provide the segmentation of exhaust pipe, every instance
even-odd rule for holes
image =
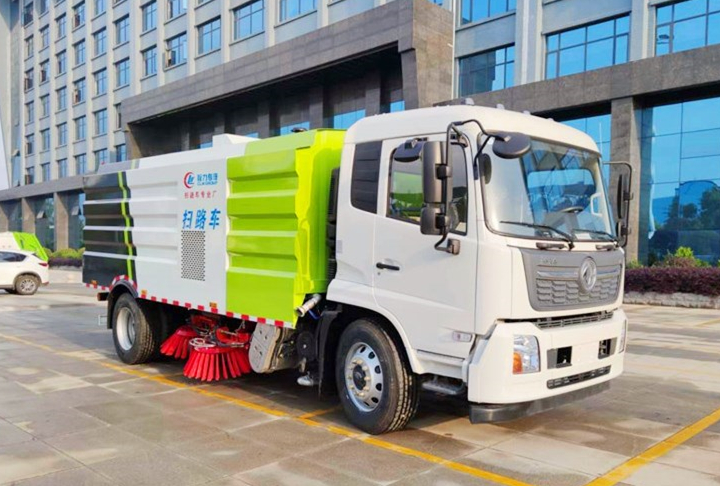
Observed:
[[[295,314],[299,317],[303,317],[312,309],[322,300],[322,296],[319,294],[313,294],[304,304],[295,308]]]

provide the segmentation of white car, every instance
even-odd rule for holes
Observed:
[[[31,252],[19,250],[0,250],[0,289],[4,289],[7,293],[14,293],[22,295],[34,295],[40,286],[49,284],[49,274],[48,263],[37,257]]]

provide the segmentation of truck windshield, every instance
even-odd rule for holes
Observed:
[[[490,157],[481,168],[485,199],[487,225],[494,231],[512,236],[540,239],[557,239],[567,241],[615,241],[615,234],[597,154],[551,142],[533,140],[530,151],[520,158],[508,160],[500,159],[489,150]]]

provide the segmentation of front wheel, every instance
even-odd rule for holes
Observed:
[[[118,357],[125,363],[133,365],[147,362],[159,346],[155,338],[146,312],[129,293],[124,293],[117,300],[113,308],[112,319],[113,340]]]
[[[416,413],[419,401],[419,393],[417,379],[392,338],[373,319],[358,319],[349,325],[340,337],[336,363],[336,379],[341,401],[346,415],[352,424],[371,435],[403,429]]]
[[[33,275],[21,275],[15,280],[14,290],[16,294],[23,295],[34,295],[37,291],[39,287],[40,283],[39,279]]]

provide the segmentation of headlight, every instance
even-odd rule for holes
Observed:
[[[619,352],[621,353],[625,351],[627,339],[628,324],[628,320],[625,320],[621,333],[619,341]]]
[[[540,364],[539,345],[536,337],[527,335],[515,335],[514,340],[513,365],[513,374],[520,374],[531,373],[540,371]]]

